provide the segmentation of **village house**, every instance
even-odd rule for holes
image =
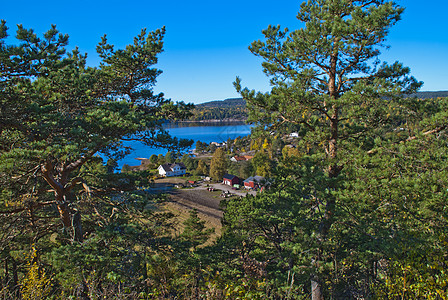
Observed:
[[[223,184],[231,186],[238,185],[239,183],[239,178],[237,176],[229,174],[225,174],[223,177]]]
[[[244,187],[247,189],[257,189],[262,187],[266,182],[265,178],[261,176],[252,176],[243,181]]]
[[[237,162],[242,161],[246,161],[246,159],[244,157],[240,156],[235,156],[229,159],[232,160],[230,161]]]
[[[181,176],[185,174],[186,174],[186,168],[184,164],[182,163],[165,163],[167,164],[160,165],[158,168],[159,175],[164,177]]]
[[[253,156],[245,155],[243,156],[235,156],[230,159],[230,160],[234,162],[247,161],[253,158]]]

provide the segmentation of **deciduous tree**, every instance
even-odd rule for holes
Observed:
[[[220,181],[224,178],[223,177],[227,172],[227,166],[228,160],[226,156],[226,154],[223,148],[217,148],[213,155],[210,165],[210,176],[213,180]]]

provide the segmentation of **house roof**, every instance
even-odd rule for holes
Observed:
[[[247,159],[245,157],[241,156],[234,156],[234,158],[233,156],[234,160],[239,161],[244,161]]]
[[[171,170],[171,164],[163,164],[158,167],[161,168],[166,172],[172,171]]]
[[[247,183],[251,182],[255,182],[258,183],[265,180],[265,178],[261,176],[252,176],[250,177],[243,181]]]
[[[229,174],[225,174],[223,177],[223,179],[233,180],[235,178],[239,178],[237,176]]]
[[[168,172],[173,170],[176,165],[177,165],[181,168],[179,169],[186,169],[185,165],[182,163],[176,163],[170,164],[172,163],[165,163],[167,164],[163,164],[159,166],[159,168],[162,167],[165,172]]]
[[[176,164],[180,166],[181,169],[186,169],[186,166],[182,163],[176,163],[175,166]]]

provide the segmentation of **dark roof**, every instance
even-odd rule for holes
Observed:
[[[174,164],[168,163],[164,163],[166,164],[162,164],[161,166],[165,171],[166,172],[172,171],[173,168],[177,165],[179,165],[181,169],[186,169],[185,165],[182,163],[172,163]]]
[[[233,180],[235,178],[239,178],[237,176],[229,174],[225,174],[223,177],[223,179]]]
[[[171,164],[163,164],[159,166],[163,168],[165,172],[167,172],[171,171]]]
[[[186,166],[182,163],[177,163],[175,164],[174,163],[172,167],[174,167],[174,165],[176,165],[176,164],[180,166],[182,170],[183,169],[186,169]]]
[[[265,180],[265,178],[261,176],[252,176],[243,181],[246,182],[254,182],[258,183]]]

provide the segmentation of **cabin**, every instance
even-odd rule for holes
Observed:
[[[247,189],[257,189],[263,186],[266,182],[265,178],[261,176],[252,176],[243,181],[244,187]]]
[[[158,168],[159,175],[165,177],[181,176],[186,174],[186,168],[184,164],[182,163],[176,163],[170,164],[172,163],[165,163],[167,164],[160,165]]]
[[[239,183],[239,178],[237,176],[229,174],[225,174],[223,177],[223,184],[231,186],[238,185]]]

